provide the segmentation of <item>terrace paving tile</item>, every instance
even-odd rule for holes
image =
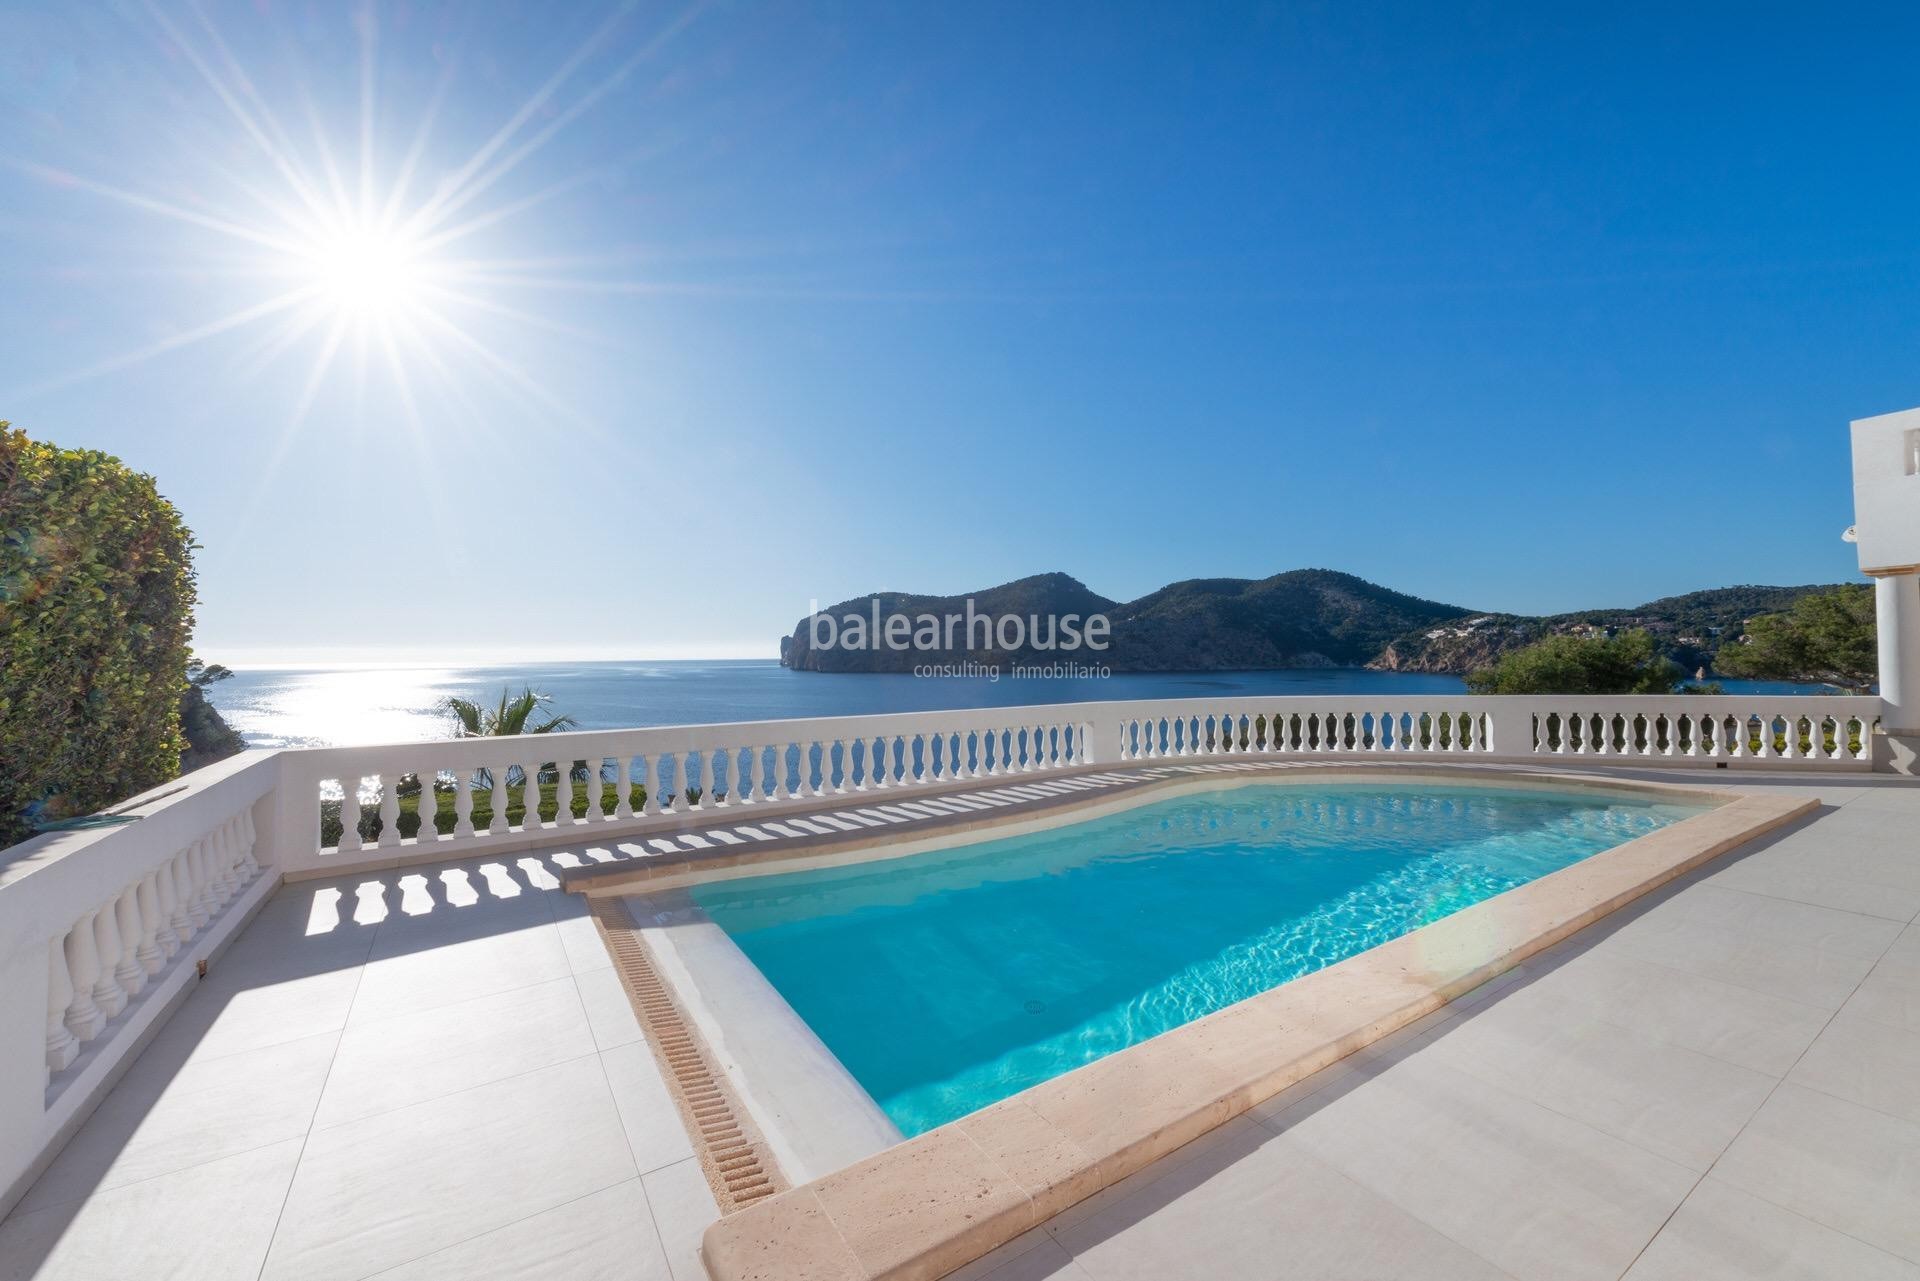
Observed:
[[[1089,1281],[1091,1274],[1054,1240],[1048,1239],[1039,1242],[1032,1248],[1006,1259],[988,1271],[975,1274],[955,1273],[955,1281]]]
[[[596,1048],[585,1012],[570,976],[414,1013],[352,1023],[341,1036],[313,1125],[322,1128],[389,1111],[595,1053]]]
[[[93,1194],[85,1199],[30,1212],[17,1209],[0,1227],[0,1281],[101,1281],[105,1278],[180,1278],[195,1281],[253,1281],[260,1273],[302,1145],[300,1139],[292,1139]]]
[[[1694,1170],[1705,1172],[1745,1125],[1776,1084],[1778,1078],[1596,1020],[1573,1003],[1514,1000],[1437,1036],[1420,1057],[1447,1065]]]
[[[674,1281],[707,1281],[708,1274],[700,1259],[701,1238],[707,1227],[719,1217],[719,1209],[697,1160],[691,1157],[644,1174],[642,1183]]]
[[[1680,971],[1833,1011],[1844,1003],[1901,926],[1898,922],[1695,883],[1662,906],[1685,905],[1667,915],[1648,914],[1623,926],[1602,945],[1612,952]],[[1696,892],[1709,902],[1685,903]],[[1729,903],[1725,896],[1733,896],[1742,902]]]
[[[1920,1262],[1920,1185],[1920,1125],[1817,1091],[1788,1083],[1778,1089],[1715,1167],[1714,1176],[1727,1184],[1913,1262]]]
[[[1667,1226],[1626,1273],[1626,1281],[1860,1281],[1920,1281],[1920,1266],[1743,1192],[1711,1176],[1697,1185]]]
[[[598,1048],[607,1051],[642,1040],[644,1033],[618,973],[612,967],[575,974],[574,980],[582,1001],[588,1022]]]
[[[1501,1006],[1533,1011],[1561,1007],[1546,1018],[1565,1017],[1565,1010],[1600,1025],[1628,1030],[1651,1044],[1683,1047],[1776,1078],[1788,1071],[1830,1019],[1832,1010],[1644,961],[1620,951],[1600,945],[1535,958],[1527,967],[1530,979],[1503,999]]]
[[[638,1177],[448,1247],[378,1274],[379,1281],[526,1281],[565,1278],[569,1281],[671,1281],[671,1274]]]
[[[636,1172],[598,1058],[589,1056],[389,1112],[316,1131],[309,1135],[262,1278],[266,1281],[353,1281],[635,1177]]]
[[[618,1047],[600,1056],[636,1167],[644,1175],[694,1156],[693,1147],[671,1094],[658,1071],[651,1047],[640,1041]]]
[[[1877,968],[1861,982],[1845,1008],[1887,1024],[1920,1032],[1920,986],[1883,972]]]
[[[379,950],[367,961],[353,1005],[350,1024],[408,1015],[572,976],[565,950],[551,922],[478,937],[456,937],[416,949],[380,955]]]
[[[1836,1016],[1787,1077],[1789,1082],[1848,1100],[1910,1122],[1920,1123],[1920,1029],[1909,1029],[1872,1018],[1849,1002]]]
[[[307,1134],[339,1037],[329,1033],[212,1060],[179,1063],[165,1056],[143,1055],[20,1202],[21,1211],[33,1211]]]
[[[1345,1092],[1335,1104],[1296,1121],[1284,1130],[1284,1140],[1515,1276],[1531,1278],[1616,1278],[1635,1258],[1698,1178],[1696,1172],[1505,1090],[1434,1062],[1419,1050]]]
[[[1302,1148],[1255,1125],[1241,1125],[1230,1139],[1164,1177],[1053,1235],[1095,1281],[1153,1281],[1196,1273],[1196,1257],[1204,1258],[1206,1275],[1244,1277],[1273,1275],[1280,1259],[1290,1275],[1319,1278],[1417,1275],[1435,1281],[1504,1281],[1508,1274],[1388,1200],[1345,1177]]]

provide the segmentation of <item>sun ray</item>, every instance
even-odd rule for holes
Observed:
[[[7,164],[57,185],[74,187],[142,210],[287,253],[299,252],[298,241],[266,232],[224,219],[200,213],[163,200],[28,161],[8,160]]]
[[[379,218],[381,225],[393,225],[397,219],[431,135],[435,123],[453,79],[454,63],[450,58],[437,78],[434,91],[423,111],[412,142],[404,155]]]
[[[374,15],[372,0],[368,1],[353,17],[360,39],[359,185],[358,196],[359,217],[364,222],[371,221],[374,178],[374,151],[376,92],[374,68],[377,40],[377,22]]]
[[[419,238],[423,249],[436,251],[490,226],[496,225],[596,180],[622,172],[636,162],[657,153],[657,148],[636,149],[604,164],[585,169],[528,195],[489,210],[453,227],[436,230]]]
[[[394,337],[394,317],[384,317],[377,326],[380,345],[399,394],[408,436],[418,463],[411,481],[425,496],[430,516],[437,528],[446,525],[445,501],[441,482],[442,472],[432,451],[428,430],[415,399],[411,378]]]
[[[314,296],[316,291],[310,288],[290,291],[189,330],[105,360],[80,370],[31,386],[17,393],[23,399],[40,395],[82,381],[132,366],[240,327],[300,304]]]
[[[430,227],[437,218],[439,207],[447,198],[457,193],[472,175],[488,164],[492,158],[534,114],[543,109],[552,97],[638,4],[638,0],[625,0],[529,98],[461,167],[439,184],[433,197],[428,200],[414,216]]]
[[[157,6],[148,0],[146,7],[148,13],[169,35],[177,49],[227,107],[230,112],[315,216],[325,216],[324,204],[292,160],[293,149],[270,111],[259,98],[244,70],[208,18],[196,5],[194,13],[216,48],[235,74],[245,92],[254,99],[266,124],[257,122],[241,101],[205,61],[194,46]],[[278,146],[267,134],[268,128],[279,138]]]
[[[524,371],[463,328],[431,307],[421,307],[416,314],[432,323],[447,337],[475,357],[481,366],[524,394],[535,404],[559,415],[571,423],[602,439],[606,437],[605,429],[585,419]]]
[[[598,333],[494,300],[451,288],[443,284],[427,284],[422,289],[429,295],[470,308],[517,321],[528,326],[559,334],[579,341],[618,350],[621,344]]]
[[[425,209],[416,218],[431,219],[414,229],[425,232],[432,229],[453,213],[490,188],[626,80],[629,75],[690,24],[702,7],[696,4],[687,10],[600,81],[584,95],[483,174],[469,182],[465,189],[447,199],[440,207]]]

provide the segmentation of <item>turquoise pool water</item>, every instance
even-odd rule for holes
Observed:
[[[692,894],[906,1134],[919,1133],[1066,1071],[1401,935],[1423,924],[1700,811],[1700,807],[1646,803],[1593,793],[1420,786],[1255,786],[1168,800],[1063,828],[867,865],[706,884]]]

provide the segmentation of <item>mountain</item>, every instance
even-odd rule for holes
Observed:
[[[1643,627],[1688,671],[1709,667],[1720,643],[1738,638],[1748,617],[1786,609],[1801,596],[1830,586],[1742,586],[1687,593],[1624,609],[1598,609],[1546,616],[1485,613],[1400,593],[1343,572],[1305,568],[1262,579],[1196,579],[1174,583],[1131,602],[1110,601],[1064,573],[1042,574],[958,597],[885,592],[841,602],[817,616],[834,620],[831,637],[823,624],[816,635],[805,618],[781,642],[781,662],[796,669],[841,672],[908,672],[925,664],[1040,665],[1060,661],[1134,672],[1237,670],[1322,666],[1366,666],[1384,670],[1465,673],[1546,635],[1567,632],[1602,634]],[[1095,614],[1110,621],[1107,648],[1065,645]],[[1008,619],[1020,620],[1019,635],[990,636],[988,629]],[[860,619],[857,644],[845,622],[850,614]],[[997,621],[967,626],[968,601],[976,616]],[[884,643],[890,626],[899,645]]]
[[[1315,569],[1292,571],[1261,580],[1209,579],[1177,582],[1132,602],[1112,602],[1064,573],[1040,575],[963,596],[930,596],[885,592],[846,601],[820,612],[837,623],[852,614],[862,620],[860,644],[853,644],[837,625],[830,645],[818,647],[806,618],[781,643],[782,663],[805,670],[902,672],[926,664],[1075,662],[1123,671],[1233,670],[1311,666],[1359,666],[1378,656],[1389,642],[1416,629],[1469,614],[1464,608],[1403,595],[1348,574]],[[1035,645],[1031,620],[1039,619],[1044,639],[1048,621],[1074,617],[1076,628],[1090,615],[1103,615],[1111,624],[1110,644],[1103,650]],[[941,626],[936,646],[877,647],[864,643],[897,616],[961,620],[953,630]],[[1021,619],[1024,643],[1005,647],[1012,634],[980,643],[985,633],[964,623],[969,600],[976,615]]]

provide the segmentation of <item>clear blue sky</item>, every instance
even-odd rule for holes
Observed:
[[[155,474],[203,542],[200,648],[210,657],[389,649],[424,655],[763,653],[808,605],[878,588],[959,591],[1056,568],[1123,599],[1174,579],[1330,566],[1467,606],[1530,611],[1628,603],[1707,585],[1849,578],[1846,421],[1920,403],[1920,83],[1911,73],[1917,11],[1738,7],[1055,5],[518,6],[278,3],[0,8],[0,263],[6,298],[0,413],[39,438],[106,449]]]

